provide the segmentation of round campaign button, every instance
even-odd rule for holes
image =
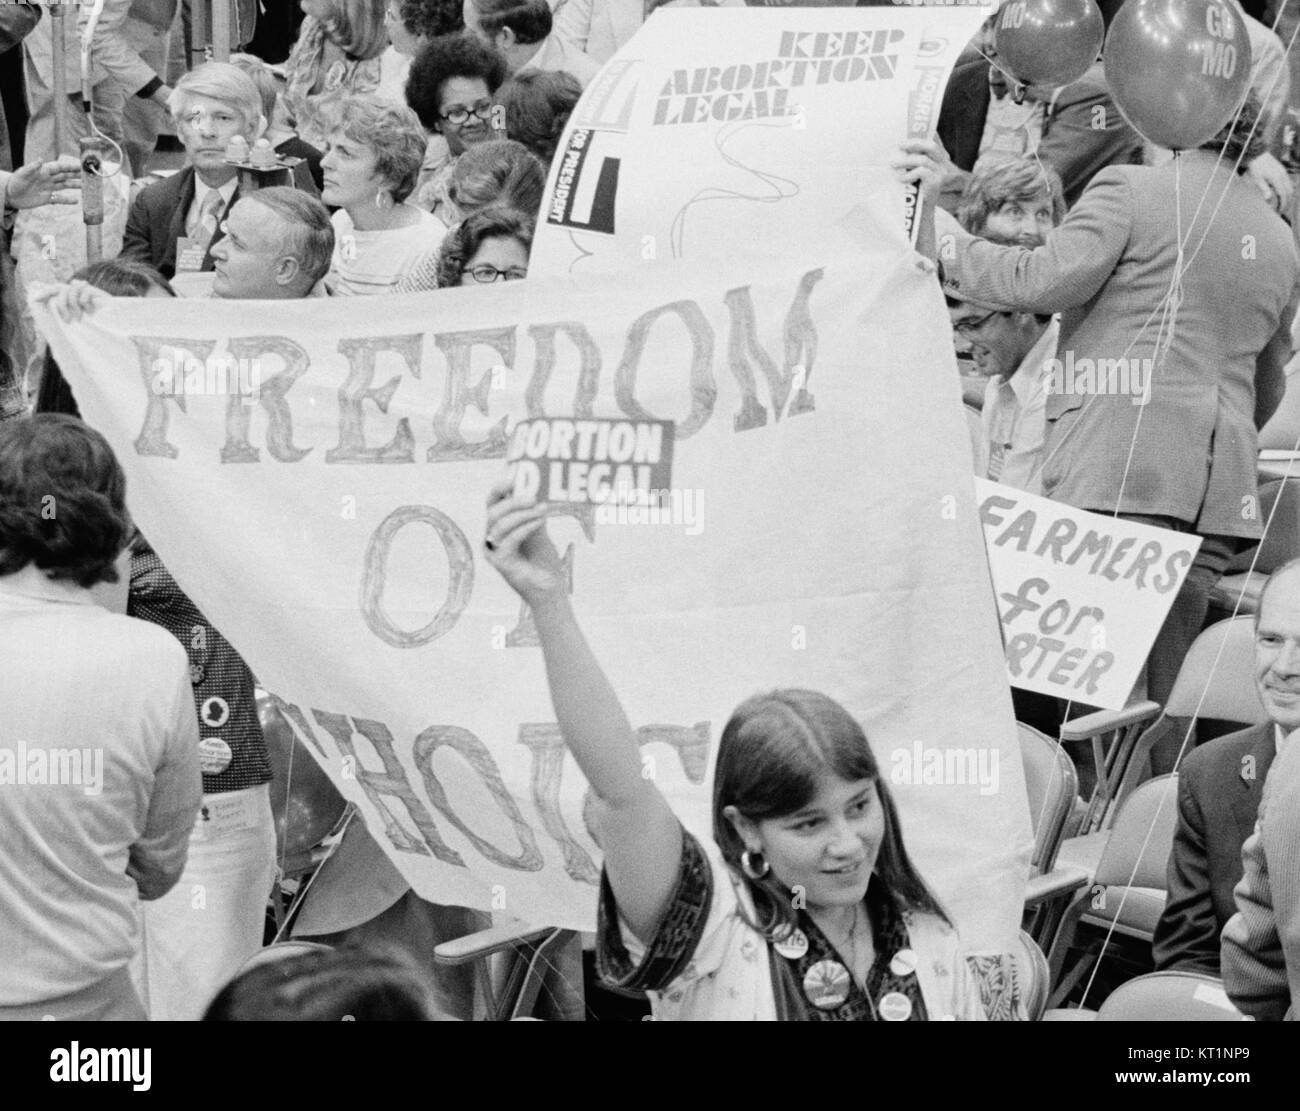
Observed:
[[[233,755],[230,745],[219,737],[214,736],[201,739],[198,746],[201,773],[207,775],[215,775],[225,770],[231,763]]]
[[[893,975],[900,977],[912,974],[917,966],[917,959],[915,954],[911,949],[905,948],[898,951],[890,961],[890,970]]]
[[[818,962],[811,967],[805,977],[803,983],[805,994],[809,1001],[819,1009],[828,1010],[838,1007],[848,998],[851,980],[848,970],[839,962],[831,960],[824,960]]]
[[[220,728],[229,720],[230,712],[228,704],[223,698],[214,695],[209,697],[203,702],[200,712],[200,718],[203,724],[213,728]]]
[[[911,1000],[904,994],[897,992],[888,992],[879,1000],[878,1011],[881,1018],[886,1021],[905,1021],[910,1017],[912,1010]]]
[[[796,928],[773,943],[778,954],[788,959],[796,960],[802,958],[809,950],[809,940],[802,930]]]
[[[192,685],[198,685],[202,683],[205,675],[205,667],[201,664],[191,663],[189,667],[190,678]]]

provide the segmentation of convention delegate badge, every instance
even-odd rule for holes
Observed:
[[[232,748],[221,737],[211,736],[202,739],[198,746],[201,773],[207,775],[215,775],[224,771],[230,764],[233,758]]]
[[[905,948],[898,951],[893,957],[890,963],[890,972],[897,977],[903,977],[914,973],[917,966],[916,954],[910,949]]]
[[[207,249],[207,242],[201,239],[181,236],[176,240],[176,257],[175,272],[200,272]]]
[[[657,505],[670,489],[674,435],[674,422],[656,421],[565,418],[540,418],[515,424],[506,456],[517,496],[533,496],[537,502],[561,503]]]
[[[905,1021],[909,1018],[912,1012],[912,1004],[910,999],[903,993],[892,991],[882,996],[878,1004],[878,1013],[883,1020],[892,1022]]]
[[[829,1010],[839,1007],[848,999],[851,981],[849,972],[840,962],[832,960],[822,960],[812,966],[804,978],[803,985],[806,997],[818,1009]]]
[[[796,928],[778,940],[774,941],[774,947],[778,954],[788,959],[797,960],[801,958],[809,951],[809,940],[802,930]]]

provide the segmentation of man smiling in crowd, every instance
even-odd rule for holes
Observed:
[[[1235,1005],[1248,1016],[1264,1020],[1296,1017],[1296,999],[1300,989],[1300,747],[1293,736],[1300,727],[1300,561],[1292,560],[1273,573],[1261,597],[1256,626],[1256,687],[1270,721],[1277,753],[1265,782],[1253,834],[1242,847],[1242,878],[1234,890],[1236,912],[1223,929],[1221,955],[1224,986]]]

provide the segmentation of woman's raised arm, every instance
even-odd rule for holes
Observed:
[[[571,606],[561,562],[544,526],[548,506],[514,496],[510,479],[502,479],[489,494],[486,539],[487,559],[531,607],[543,650],[552,701],[563,736],[598,799],[597,825],[608,877],[623,919],[640,940],[649,941],[666,910],[678,877],[682,843],[681,825],[652,780],[644,776],[637,740],[619,700],[581,632]]]

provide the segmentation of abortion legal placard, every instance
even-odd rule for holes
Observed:
[[[1150,650],[1201,544],[1199,537],[1084,511],[981,478],[975,481],[1003,634],[1006,668],[1013,686],[1105,709],[1124,707]]]
[[[936,128],[943,92],[956,58],[994,6],[659,9],[592,79],[571,117],[553,161],[530,262],[530,274],[630,269],[674,258],[725,257],[739,247],[758,243],[777,253],[784,242],[809,244],[853,232],[902,245],[915,240],[916,189],[900,184],[889,164],[906,138],[928,138]]]
[[[1020,920],[1031,830],[967,455],[943,299],[934,275],[903,247],[664,265],[633,275],[554,278],[386,297],[271,302],[118,299],[74,325],[36,309],[87,421],[105,433],[125,468],[132,516],[185,591],[233,644],[409,882],[428,900],[500,912],[539,924],[593,927],[601,856],[584,823],[585,785],[556,725],[533,616],[483,557],[487,491],[502,477],[514,425],[539,418],[673,424],[672,489],[696,495],[635,516],[582,502],[553,503],[549,523],[584,631],[626,707],[650,774],[689,829],[711,837],[707,777],[723,725],[738,702],[760,690],[791,686],[826,691],[860,719],[886,776],[896,773],[895,752],[942,746],[960,721],[960,745],[999,763],[998,780],[891,778],[910,852],[974,948],[1011,949]],[[899,467],[924,444],[924,465]]]
[[[543,502],[656,505],[671,497],[671,471],[674,428],[672,421],[617,421],[571,418],[542,418],[518,423],[512,434],[506,462],[513,472],[515,493]]]

